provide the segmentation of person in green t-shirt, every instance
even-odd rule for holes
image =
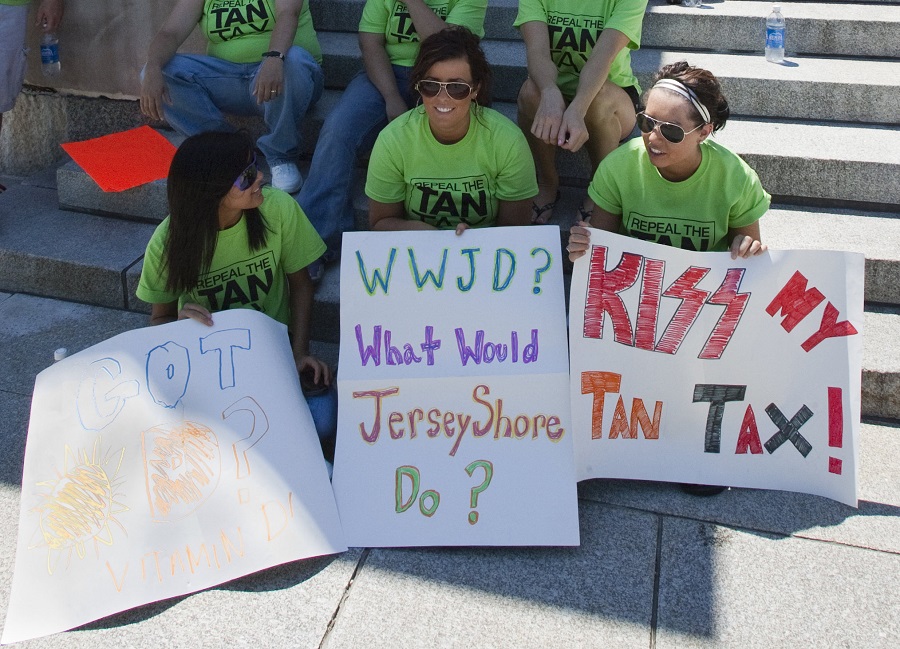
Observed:
[[[300,121],[322,94],[321,53],[306,0],[179,0],[150,44],[146,64],[141,74],[142,83],[140,103],[142,112],[153,119],[164,119],[177,131],[188,136],[210,130],[223,131],[234,130],[225,120],[224,114],[261,115],[269,130],[256,142],[271,168],[273,186],[289,193],[297,192],[302,187],[302,178],[296,164],[301,142]],[[177,50],[199,23],[200,32],[207,38],[207,55],[177,54]]]
[[[581,221],[571,228],[567,251],[572,262],[584,255],[590,247],[590,226],[665,245],[696,251],[729,251],[732,258],[748,258],[765,253],[768,248],[761,241],[759,219],[769,208],[771,197],[764,190],[755,172],[733,152],[707,138],[726,124],[730,111],[718,81],[709,71],[680,62],[665,66],[659,71],[656,83],[646,95],[646,109],[636,116],[643,140],[635,140],[617,149],[601,162],[587,192],[594,204]],[[720,493],[726,487],[686,484],[681,488],[692,495],[705,496]]]
[[[170,215],[156,228],[147,246],[136,296],[151,304],[150,324],[157,325],[188,318],[212,326],[212,312],[243,307],[260,311],[288,326],[295,363],[305,391],[322,391],[332,384],[330,366],[309,353],[309,330],[314,287],[306,268],[326,248],[294,199],[280,190],[262,187],[263,175],[258,171],[252,142],[244,133],[208,132],[187,138],[174,154],[167,180]],[[333,393],[317,404],[308,400],[320,437],[333,436],[336,424],[336,401]]]
[[[29,0],[0,0],[0,68],[3,72],[0,82],[0,130],[2,130],[2,114],[12,109],[23,85],[26,69],[26,23]],[[51,33],[57,30],[61,22],[64,11],[64,0],[42,0],[38,6],[35,23],[44,33]],[[4,186],[0,185],[1,192]]]
[[[354,169],[358,153],[370,150],[377,135],[388,123],[415,105],[415,94],[409,86],[409,75],[419,49],[420,41],[450,25],[463,25],[481,37],[488,0],[366,0],[359,26],[359,43],[364,68],[349,82],[337,104],[329,113],[320,131],[307,180],[298,196],[298,201],[328,246],[325,258],[316,262],[311,269],[311,275],[322,277],[325,261],[339,257],[342,232],[353,229],[355,211],[351,190],[356,176]]]
[[[558,148],[575,152],[586,146],[592,170],[631,133],[639,106],[640,87],[631,69],[630,50],[639,49],[643,17],[648,0],[521,0],[514,25],[520,29],[526,48],[528,77],[520,90],[518,98],[518,123],[527,137],[535,160],[540,191],[532,207],[532,222],[543,224],[550,219],[559,196],[559,179],[555,159]]]
[[[530,200],[538,193],[533,164],[524,136],[515,124],[497,112],[485,107],[490,99],[492,75],[477,37],[464,27],[450,27],[423,40],[409,81],[422,98],[422,106],[409,111],[391,122],[379,135],[370,158],[366,187],[369,204],[369,219],[372,230],[453,229],[460,235],[466,228],[499,225],[527,225],[530,219]]]

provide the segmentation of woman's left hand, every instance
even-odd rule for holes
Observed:
[[[284,61],[277,57],[268,57],[264,58],[257,74],[253,92],[258,104],[262,104],[278,97],[282,94],[284,87]]]
[[[562,148],[576,153],[589,139],[589,135],[582,115],[570,105],[564,113],[559,133],[559,140],[558,145]]]
[[[739,234],[734,237],[730,248],[731,258],[735,259],[739,257],[744,258],[749,258],[753,256],[759,255],[767,251],[767,246],[760,241],[748,235]]]
[[[311,372],[313,376],[313,381],[315,385],[319,386],[323,385],[330,386],[332,380],[331,369],[326,363],[311,355],[306,355],[299,358],[295,357],[295,362],[298,373],[302,375],[305,372]]]

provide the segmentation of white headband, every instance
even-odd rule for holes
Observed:
[[[689,100],[700,114],[705,123],[711,123],[709,112],[705,106],[700,102],[697,96],[689,87],[674,79],[665,78],[658,81],[652,88],[664,88],[674,92]]]

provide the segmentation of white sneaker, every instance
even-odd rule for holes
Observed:
[[[271,166],[272,186],[290,194],[296,193],[302,186],[303,182],[303,178],[296,165],[291,162]]]

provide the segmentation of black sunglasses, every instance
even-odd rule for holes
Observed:
[[[472,86],[463,82],[442,82],[431,80],[422,80],[416,83],[415,89],[424,97],[432,98],[437,96],[443,87],[449,97],[455,100],[462,100],[470,96],[473,90]]]
[[[244,191],[250,187],[255,181],[258,175],[257,160],[254,152],[253,157],[250,163],[244,171],[242,171],[238,178],[235,180],[234,184],[240,191]]]
[[[636,114],[638,128],[644,133],[648,134],[658,127],[661,134],[666,140],[672,143],[678,143],[682,142],[687,134],[691,133],[705,125],[701,124],[689,131],[685,131],[682,127],[676,124],[655,119],[642,112]]]

